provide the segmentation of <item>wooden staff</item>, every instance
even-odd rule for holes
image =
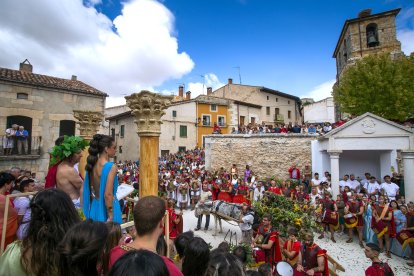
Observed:
[[[3,227],[2,231],[2,235],[0,251],[0,256],[2,255],[4,251],[7,226],[8,217],[8,213],[10,201],[10,197],[11,198],[26,196],[35,194],[38,192],[29,192],[25,193],[22,193],[10,194],[6,196],[5,208],[4,215]]]
[[[167,247],[167,257],[170,258],[170,240],[169,238],[170,236],[169,231],[170,233],[169,220],[169,215],[168,211],[166,211],[164,217],[165,232],[165,236]]]

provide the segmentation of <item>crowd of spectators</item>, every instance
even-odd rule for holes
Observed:
[[[267,194],[275,194],[296,202],[304,208],[312,209],[316,220],[323,228],[322,237],[326,229],[330,231],[333,227],[324,219],[327,210],[338,213],[339,229],[332,232],[332,242],[336,242],[334,237],[349,233],[348,242],[352,242],[353,236],[352,228],[357,230],[359,244],[366,250],[383,251],[389,258],[393,254],[412,259],[412,245],[402,248],[396,236],[402,231],[413,231],[414,203],[405,203],[405,198],[399,192],[398,177],[385,176],[381,184],[367,172],[363,180],[357,179],[352,175],[345,175],[340,183],[339,197],[333,200],[330,173],[325,171],[323,178],[316,173],[312,175],[305,168],[302,172],[296,165],[286,169],[286,179],[260,179],[249,166],[238,168],[235,164],[230,168],[221,168],[216,171],[207,171],[204,166],[205,154],[201,148],[162,156],[159,161],[159,197],[146,197],[137,201],[133,207],[134,230],[121,230],[121,225],[111,222],[95,222],[88,220],[82,222],[68,195],[58,189],[38,190],[31,173],[15,168],[1,173],[0,190],[0,223],[4,217],[5,194],[40,190],[35,196],[21,196],[13,200],[8,214],[6,244],[10,244],[0,259],[0,275],[131,275],[139,272],[148,275],[271,275],[271,264],[263,264],[257,272],[246,271],[245,248],[229,249],[229,245],[223,244],[211,251],[207,242],[190,232],[182,233],[178,226],[182,217],[174,212],[174,204],[182,209],[192,208],[207,190],[212,199],[219,199],[221,194],[227,194],[226,199],[232,201],[238,196],[242,196],[248,204],[261,200]],[[119,182],[133,185],[138,191],[139,173],[139,162],[133,161],[117,162]],[[389,212],[391,220],[386,220],[390,232],[380,236],[371,228],[373,221],[385,219],[381,212],[384,208]],[[170,241],[164,239],[164,213],[170,209]],[[360,223],[350,226],[344,218],[350,214],[361,217]],[[174,261],[166,257],[168,242],[173,245],[177,254]],[[165,202],[173,202],[172,207]],[[391,225],[396,229],[391,233]]]
[[[288,133],[303,134],[308,134],[323,135],[347,122],[348,119],[344,120],[340,120],[332,124],[328,122],[320,123],[306,123],[302,124],[289,122],[288,124],[279,123],[271,126],[264,123],[260,124],[254,123],[250,123],[247,125],[240,125],[237,127],[233,127],[230,134],[264,134],[269,133],[284,134]]]

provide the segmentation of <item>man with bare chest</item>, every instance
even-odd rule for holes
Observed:
[[[76,208],[81,208],[81,204],[80,200],[81,190],[83,186],[83,180],[80,176],[78,172],[75,168],[75,166],[80,160],[82,156],[82,150],[86,147],[87,143],[86,141],[79,137],[73,136],[65,136],[64,141],[59,145],[54,147],[52,154],[52,161],[56,161],[60,162],[57,167],[56,176],[56,188],[60,189],[67,193],[72,200]]]

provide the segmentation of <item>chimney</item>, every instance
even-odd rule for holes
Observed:
[[[212,87],[207,87],[207,96],[211,95],[212,93]]]
[[[20,67],[19,69],[20,71],[32,73],[33,69],[33,67],[27,59],[24,59],[26,60],[21,63],[20,62]]]
[[[186,100],[190,100],[191,98],[191,91],[187,91],[189,92],[186,92]]]
[[[76,75],[72,75],[71,80],[73,81],[77,81],[77,76]]]
[[[228,84],[233,84],[233,79],[231,78],[228,79]]]
[[[184,95],[182,94],[184,94],[183,90],[184,92],[184,88],[181,84],[178,88],[179,92],[178,96],[179,94],[179,97],[183,97]]]

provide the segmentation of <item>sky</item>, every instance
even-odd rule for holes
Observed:
[[[107,107],[126,103],[123,97],[144,89],[168,95],[177,94],[179,85],[192,92],[191,97],[206,93],[206,88],[210,86],[216,89],[227,83],[229,77],[235,83],[263,86],[301,97],[310,97],[319,100],[330,96],[336,73],[335,61],[332,56],[345,20],[355,18],[361,10],[369,8],[374,14],[397,8],[402,9],[397,18],[397,37],[402,45],[402,49],[407,55],[414,51],[414,0],[160,0],[35,0],[0,0],[0,67],[17,69],[20,62],[28,59],[33,66],[33,73],[42,74],[70,79],[73,74],[80,80],[108,94]]]

